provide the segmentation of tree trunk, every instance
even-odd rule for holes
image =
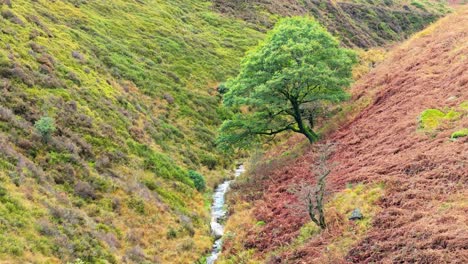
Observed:
[[[293,108],[294,113],[294,117],[299,129],[299,132],[306,136],[310,143],[313,143],[318,140],[318,135],[310,128],[305,124],[302,118],[300,111],[299,104],[295,98],[294,97],[291,101]]]

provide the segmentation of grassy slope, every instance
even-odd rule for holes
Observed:
[[[278,14],[285,16],[311,14],[321,23],[326,26],[329,31],[340,38],[345,45],[352,47],[368,48],[382,45],[391,41],[399,41],[420,30],[427,24],[434,21],[439,17],[449,11],[445,2],[434,0],[415,1],[371,0],[355,0],[343,1],[311,0],[301,1],[295,0],[281,1],[277,0],[271,1],[245,1],[240,4],[238,0],[214,0],[215,7],[222,12],[268,28],[279,18]]]
[[[19,262],[56,263],[81,259],[90,263],[109,262],[172,262],[185,263],[195,260],[212,247],[208,226],[208,212],[205,200],[193,187],[187,176],[187,169],[195,169],[205,174],[212,186],[230,161],[214,150],[215,130],[225,113],[218,106],[218,99],[213,88],[220,81],[235,73],[239,61],[245,51],[263,37],[257,25],[222,16],[213,11],[210,2],[181,0],[175,1],[89,1],[85,0],[37,1],[0,1],[0,216],[0,261]],[[57,131],[49,142],[42,142],[33,126],[35,121],[46,115],[56,119]]]
[[[467,42],[466,29],[468,9],[463,8],[421,32],[389,54],[388,58],[352,87],[356,107],[362,107],[362,100],[368,102],[367,107],[350,122],[328,135],[325,139],[337,143],[338,147],[330,162],[337,165],[329,178],[330,193],[326,213],[330,226],[325,232],[319,233],[312,227],[304,213],[297,210],[295,197],[290,191],[294,185],[303,181],[314,181],[310,166],[315,161],[315,148],[306,146],[301,140],[293,138],[252,169],[250,175],[239,183],[230,198],[233,214],[227,225],[226,253],[221,263],[295,263],[394,263],[465,263],[468,258],[465,243],[467,235],[467,198],[467,139],[466,135],[453,139],[453,133],[468,128],[467,98]],[[345,219],[356,206],[362,209],[365,219],[354,224]],[[288,147],[296,143],[295,150]]]
[[[210,168],[219,172],[229,163],[214,151],[214,132],[219,123],[218,100],[209,89],[235,71],[237,63],[247,47],[254,45],[262,35],[240,22],[224,18],[210,11],[209,3],[202,1],[68,1],[13,1],[11,7],[6,4],[1,5],[0,28],[0,87],[2,95],[0,99],[0,176],[3,193],[0,209],[5,212],[0,230],[0,259],[59,262],[77,258],[94,263],[100,261],[120,262],[123,256],[137,262],[141,260],[183,263],[198,258],[211,246],[207,212],[203,197],[194,190],[186,172],[188,168],[199,170],[211,177]],[[48,145],[41,142],[32,125],[43,115],[54,117],[58,130]]]

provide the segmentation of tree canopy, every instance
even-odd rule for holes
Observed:
[[[311,18],[297,17],[281,20],[269,33],[265,41],[252,51],[243,59],[240,74],[226,83],[228,90],[224,96],[224,105],[239,110],[230,119],[225,121],[221,127],[218,141],[223,146],[235,144],[240,147],[246,147],[255,139],[261,136],[272,136],[285,131],[291,131],[304,134],[311,143],[317,140],[318,136],[314,129],[314,121],[318,112],[312,105],[322,102],[338,102],[347,98],[347,94],[344,88],[350,85],[352,78],[352,67],[356,60],[356,55],[352,50],[341,48],[338,40],[329,33],[318,23]]]

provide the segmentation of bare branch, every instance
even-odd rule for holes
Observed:
[[[325,144],[319,145],[317,158],[315,164],[311,168],[316,176],[316,181],[315,185],[303,182],[294,192],[298,200],[307,211],[309,218],[323,230],[327,227],[324,210],[324,198],[326,191],[326,178],[332,172],[328,163],[328,159],[332,152],[334,151],[335,145],[330,143]]]

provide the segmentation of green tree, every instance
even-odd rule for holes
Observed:
[[[266,40],[244,58],[239,75],[225,83],[229,90],[224,97],[224,105],[241,110],[230,119],[225,121],[221,127],[218,141],[221,146],[229,146],[235,144],[240,147],[248,146],[252,139],[256,139],[260,136],[272,136],[285,131],[291,131],[304,134],[311,143],[317,140],[318,136],[314,129],[314,122],[319,111],[313,106],[325,102],[338,102],[347,98],[347,94],[343,88],[349,86],[352,80],[352,67],[357,61],[356,55],[352,50],[341,48],[338,41],[317,22],[310,18],[297,17],[281,20],[268,35]]]
[[[56,129],[54,119],[50,117],[44,116],[45,117],[41,117],[38,121],[36,121],[34,126],[39,133],[42,137],[42,138],[46,143],[50,138],[53,133],[54,133]]]

